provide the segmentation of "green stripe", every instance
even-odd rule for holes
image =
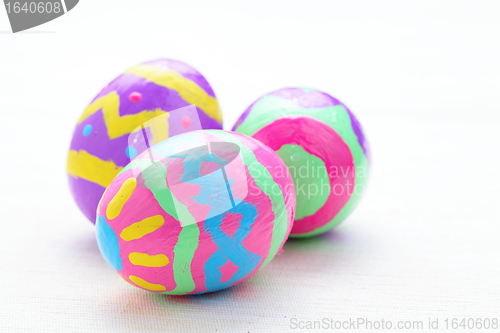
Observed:
[[[183,227],[179,235],[177,243],[175,246],[173,252],[175,253],[173,267],[174,275],[174,279],[177,285],[175,289],[164,294],[182,295],[191,292],[195,289],[195,285],[191,271],[191,263],[194,257],[195,252],[198,246],[198,241],[200,232],[198,224],[194,223]]]

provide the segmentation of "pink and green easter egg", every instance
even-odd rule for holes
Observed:
[[[149,120],[176,109],[190,105],[196,105],[199,120],[203,129],[222,129],[222,114],[214,92],[205,78],[196,70],[183,62],[167,59],[160,59],[143,63],[127,70],[102,89],[86,108],[77,123],[70,146],[67,161],[67,171],[71,192],[79,208],[88,219],[94,223],[97,205],[105,189],[122,168],[126,166],[140,151],[128,146],[128,137],[133,130]],[[179,119],[166,130],[153,132],[148,126],[145,130],[154,138],[154,143],[160,142],[166,138],[186,131],[190,124],[186,119]],[[168,120],[173,124],[175,119]]]
[[[132,285],[152,292],[177,295],[206,293],[230,287],[245,280],[267,265],[282,249],[293,225],[295,205],[295,195],[292,178],[285,172],[286,166],[273,150],[256,140],[242,134],[215,130],[201,130],[182,134],[166,139],[140,154],[121,170],[106,190],[99,204],[96,222],[96,235],[99,248],[107,263],[124,279]]]
[[[263,142],[277,153],[288,167],[290,174],[294,180],[297,204],[294,226],[289,237],[304,237],[318,235],[336,226],[350,214],[359,202],[365,190],[368,178],[369,158],[369,149],[367,141],[360,124],[354,115],[345,105],[335,98],[321,91],[303,88],[285,88],[265,95],[249,106],[233,127],[234,131],[248,135]]]

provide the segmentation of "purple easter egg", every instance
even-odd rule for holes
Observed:
[[[174,110],[195,104],[202,129],[222,129],[222,113],[213,90],[204,76],[190,66],[177,60],[160,59],[143,63],[127,70],[102,89],[83,112],[75,128],[68,155],[67,170],[71,192],[79,208],[89,220],[95,223],[97,206],[106,188],[120,171],[125,166],[136,156],[142,152],[129,145],[128,138],[132,131],[149,120]],[[180,133],[184,133],[187,121],[179,118],[178,124],[170,125],[153,144]],[[146,131],[151,133],[151,129],[146,127]]]

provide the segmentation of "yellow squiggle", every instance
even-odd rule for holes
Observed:
[[[88,153],[84,150],[76,151],[70,150],[68,154],[67,165],[67,173],[76,178],[82,178],[84,179],[100,185],[106,188],[122,168],[122,167],[117,166],[111,161],[104,161],[99,158]],[[97,169],[100,172],[96,172]]]
[[[106,209],[106,215],[109,220],[116,218],[120,214],[123,207],[128,200],[131,196],[135,189],[136,185],[136,179],[132,177],[125,180],[118,191],[115,195],[109,202]]]
[[[114,91],[97,99],[86,108],[79,119],[78,124],[79,124],[91,115],[101,109],[103,114],[108,133],[109,138],[112,139],[131,133],[135,129],[136,129],[142,124],[149,120],[167,112],[160,109],[142,111],[133,115],[125,115],[120,117],[119,112],[119,95]]]
[[[196,105],[200,108],[210,117],[216,120],[220,123],[222,120],[222,113],[219,105],[217,99],[209,95],[199,86],[194,82],[185,78],[177,72],[169,70],[163,70],[151,65],[144,64],[133,67],[125,72],[130,73],[148,80],[158,85],[177,91],[179,94],[187,103]]]
[[[132,264],[141,266],[150,267],[161,267],[165,266],[169,263],[169,259],[166,255],[162,254],[154,255],[150,255],[146,253],[133,252],[129,254],[129,259]]]
[[[150,217],[146,218],[141,221],[134,223],[127,227],[123,229],[120,235],[121,238],[126,241],[129,241],[141,238],[145,235],[153,232],[159,228],[164,224],[164,218],[160,215]]]
[[[162,285],[150,283],[146,281],[139,277],[131,275],[130,277],[129,275],[129,279],[139,286],[144,288],[150,291],[166,291],[166,287]]]

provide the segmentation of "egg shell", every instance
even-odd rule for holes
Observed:
[[[178,295],[206,293],[229,287],[245,280],[267,265],[282,249],[292,227],[294,218],[295,196],[292,179],[286,171],[286,167],[276,153],[260,142],[242,134],[215,130],[201,130],[178,135],[153,146],[149,152],[145,151],[128,164],[111,183],[102,197],[97,211],[96,232],[97,242],[105,260],[121,277],[134,286],[153,292]],[[223,147],[215,151],[213,147],[221,144],[234,146],[238,152]],[[204,143],[211,146],[210,150],[204,150]]]
[[[369,146],[360,124],[354,115],[345,105],[335,98],[318,90],[302,88],[284,88],[265,95],[251,104],[237,121],[233,130],[256,138],[277,152],[287,165],[294,180],[297,199],[296,217],[290,237],[304,237],[317,235],[331,229],[345,219],[355,208],[365,191],[369,172]]]
[[[67,162],[67,171],[71,192],[79,208],[93,224],[95,220],[97,205],[105,189],[122,168],[140,152],[128,147],[128,135],[137,127],[147,121],[164,113],[192,104],[196,105],[202,129],[222,129],[222,114],[214,92],[205,78],[196,70],[183,62],[167,59],[160,59],[143,63],[126,71],[102,89],[86,108],[77,123],[70,146]],[[171,126],[166,137],[175,135],[186,122],[179,121],[178,126]],[[150,133],[150,127],[145,129]]]

